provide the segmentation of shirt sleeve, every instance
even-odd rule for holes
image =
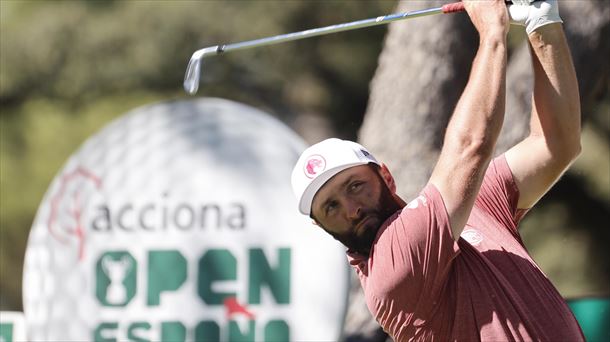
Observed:
[[[493,159],[488,168],[478,195],[475,205],[501,223],[504,227],[508,227],[512,233],[518,235],[518,224],[528,210],[518,210],[519,191],[507,162],[504,154],[503,154]]]
[[[446,209],[440,193],[432,184],[428,184],[417,198],[409,203],[380,233],[374,245],[368,264],[368,275],[367,291],[376,297],[376,308],[370,308],[375,311],[388,304],[388,300],[409,312],[418,312],[424,315],[432,310],[432,306],[446,282],[454,259],[459,254],[459,247],[453,238]]]

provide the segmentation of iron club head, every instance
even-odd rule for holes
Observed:
[[[219,53],[219,46],[212,46],[203,49],[197,50],[192,56],[187,67],[187,68],[183,84],[184,89],[188,94],[192,95],[196,93],[198,89],[200,81],[201,66],[203,58],[207,55],[211,54],[215,54]]]

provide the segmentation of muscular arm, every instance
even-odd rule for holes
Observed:
[[[530,208],[543,196],[580,153],[580,107],[578,85],[570,53],[561,24],[557,23],[541,27],[529,35],[534,71],[534,88],[529,136],[506,153],[506,158],[520,192],[518,208]]]
[[[502,125],[505,108],[505,85],[507,50],[506,43],[507,23],[506,10],[503,2],[492,4],[501,7],[476,12],[465,2],[466,8],[480,35],[480,45],[473,63],[468,83],[455,109],[446,131],[444,143],[438,162],[433,171],[430,182],[436,186],[442,195],[447,210],[454,239],[458,239],[469,216],[483,179],[487,167],[490,161]],[[478,2],[474,5],[491,6],[486,2]],[[488,22],[494,15],[497,16],[495,23]]]

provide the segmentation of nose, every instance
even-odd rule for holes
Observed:
[[[355,201],[349,200],[345,203],[348,219],[352,220],[356,220],[360,218],[362,210],[361,209],[361,205]]]

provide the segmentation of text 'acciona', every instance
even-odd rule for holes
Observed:
[[[218,203],[203,203],[195,204],[183,201],[179,202],[167,201],[168,195],[166,192],[161,201],[137,204],[128,202],[117,205],[111,205],[104,203],[94,206],[91,224],[92,230],[102,232],[118,229],[127,232],[134,231],[159,231],[171,229],[186,231],[208,229],[219,229],[242,230],[246,227],[247,218],[246,207],[243,203],[233,202],[224,204]]]

